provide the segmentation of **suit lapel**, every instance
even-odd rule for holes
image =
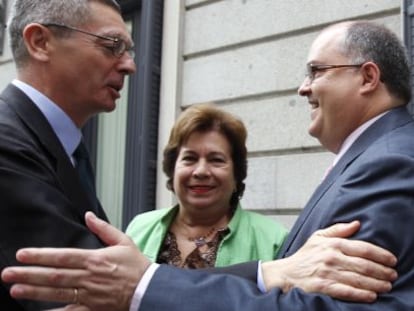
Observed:
[[[100,216],[106,219],[100,205],[95,209],[90,209],[97,204],[92,204],[82,188],[75,170],[70,160],[58,138],[47,120],[44,116],[31,100],[21,91],[13,85],[9,85],[2,94],[5,101],[16,113],[31,131],[47,153],[53,164],[57,177],[61,184],[62,190],[73,204],[75,211],[83,224],[84,220],[85,211],[92,210]]]
[[[386,114],[374,123],[354,142],[350,148],[333,168],[323,181],[317,188],[304,208],[294,225],[279,254],[280,258],[286,256],[304,224],[315,207],[321,198],[337,179],[356,158],[362,153],[375,141],[384,135],[396,128],[413,121],[411,116],[408,113],[405,107],[400,107],[392,110]]]

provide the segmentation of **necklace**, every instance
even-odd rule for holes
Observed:
[[[206,239],[210,237],[216,230],[215,226],[214,228],[213,226],[210,231],[206,234],[202,236],[198,237],[188,237],[188,241],[193,242],[194,242],[197,248],[201,247],[207,244],[207,240]]]

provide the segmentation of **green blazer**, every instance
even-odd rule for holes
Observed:
[[[287,234],[287,230],[280,224],[276,223],[268,217],[254,212],[243,210],[239,204],[228,226],[230,232],[224,237],[219,246],[217,254],[215,266],[220,267],[253,260],[271,260],[276,257]],[[157,258],[160,248],[170,225],[174,219],[179,207],[177,205],[171,208],[152,211],[141,214],[135,217],[128,226],[126,232],[140,249],[151,261],[155,262]]]

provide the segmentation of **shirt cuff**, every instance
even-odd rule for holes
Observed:
[[[265,287],[264,281],[263,278],[261,263],[263,262],[259,261],[258,263],[257,278],[257,285],[259,289],[262,293],[266,293],[267,291]]]
[[[145,272],[137,286],[134,293],[129,310],[132,311],[138,311],[139,308],[143,297],[145,293],[154,274],[158,268],[160,264],[152,263]]]

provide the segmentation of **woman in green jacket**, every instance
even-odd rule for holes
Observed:
[[[164,151],[163,168],[168,178],[167,187],[176,194],[178,204],[172,208],[153,211],[136,216],[129,225],[126,232],[149,259],[158,263],[164,263],[187,268],[200,268],[224,266],[252,260],[269,260],[274,259],[288,232],[283,226],[260,214],[243,210],[239,202],[245,187],[244,180],[247,173],[247,154],[246,143],[247,131],[241,120],[211,104],[193,105],[183,112],[172,129],[168,143]]]

